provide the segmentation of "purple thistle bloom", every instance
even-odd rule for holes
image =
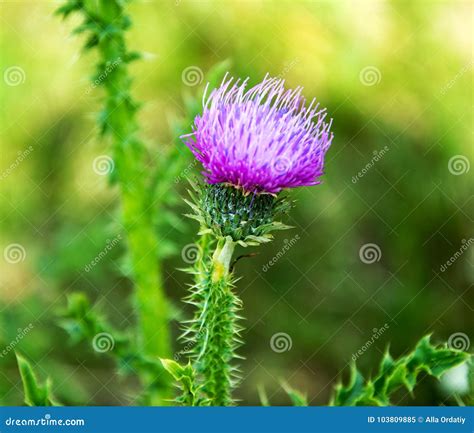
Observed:
[[[247,81],[234,80],[226,75],[220,87],[214,90],[206,100],[206,92],[203,99],[203,114],[195,118],[193,132],[181,137],[206,170],[203,172],[209,184],[224,183],[243,188],[246,192],[269,193],[275,194],[285,188],[315,185],[321,182],[317,179],[323,174],[324,156],[331,143],[333,135],[330,131],[331,121],[325,123],[326,113],[314,100],[306,107],[301,87],[291,90],[285,90],[283,79],[265,77],[261,83],[247,90]]]

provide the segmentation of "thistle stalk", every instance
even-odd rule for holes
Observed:
[[[230,264],[235,246],[235,242],[229,237],[219,239],[212,257],[209,275],[205,289],[205,302],[200,319],[200,326],[204,330],[198,343],[202,355],[196,361],[197,369],[204,377],[204,391],[213,405],[222,406],[230,405],[233,403],[231,391],[237,380],[235,373],[238,369],[231,364],[237,356],[236,351],[241,343],[239,336],[241,328],[237,322],[239,318],[237,314],[241,307],[241,301],[233,291],[232,275],[230,269]]]
[[[198,243],[201,249],[200,259],[196,264],[193,271],[195,283],[191,289],[191,295],[187,298],[187,302],[196,308],[194,319],[186,322],[183,338],[191,348],[189,352],[193,360],[193,367],[202,383],[201,390],[205,395],[205,400],[209,405],[223,406],[232,405],[233,401],[231,393],[238,379],[236,375],[237,367],[233,365],[234,358],[238,358],[236,351],[241,343],[239,335],[242,328],[238,324],[239,317],[237,313],[241,307],[241,301],[234,292],[233,278],[231,270],[231,263],[234,250],[236,244],[230,236],[218,238],[209,233],[204,233]]]
[[[270,231],[287,228],[282,223],[274,221],[274,217],[288,209],[288,204],[285,200],[268,195],[249,195],[231,186],[219,185],[193,185],[194,192],[190,192],[192,200],[187,202],[195,212],[189,216],[199,221],[201,238],[198,243],[200,251],[200,258],[191,271],[194,276],[194,284],[186,301],[196,309],[193,319],[184,323],[185,330],[183,338],[191,348],[189,352],[193,360],[193,366],[202,383],[202,389],[209,405],[225,406],[234,404],[232,392],[239,380],[239,368],[234,362],[241,357],[236,352],[242,344],[240,336],[242,328],[239,323],[242,304],[235,292],[232,259],[236,246],[258,245],[270,241],[272,237]]]

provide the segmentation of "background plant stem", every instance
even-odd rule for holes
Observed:
[[[88,43],[89,47],[97,46],[100,56],[97,72],[100,77],[108,67],[110,69],[102,83],[106,92],[105,106],[101,116],[102,129],[113,138],[113,157],[117,179],[120,188],[123,222],[126,232],[135,288],[135,300],[138,313],[138,336],[139,344],[145,355],[153,357],[169,357],[171,352],[168,324],[169,318],[167,300],[165,296],[161,272],[158,237],[153,219],[152,184],[147,165],[148,160],[145,146],[136,137],[137,124],[136,119],[137,105],[130,95],[130,87],[131,79],[128,72],[128,63],[133,56],[127,51],[124,34],[129,25],[128,17],[124,13],[123,2],[116,0],[86,0],[79,3],[85,15],[85,23],[89,28],[91,36]],[[145,371],[139,373],[144,384],[148,389],[148,404],[165,404],[171,395],[169,384]],[[161,386],[156,386],[155,382],[159,382]]]

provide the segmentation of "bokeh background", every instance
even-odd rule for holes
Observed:
[[[257,82],[267,73],[284,77],[289,86],[303,85],[308,98],[317,97],[333,119],[334,141],[328,155],[323,185],[294,191],[296,206],[287,222],[296,228],[280,234],[255,257],[239,261],[236,272],[243,277],[237,288],[245,306],[243,385],[237,393],[243,404],[258,404],[257,384],[264,385],[273,405],[290,403],[278,383],[282,379],[307,393],[312,404],[326,404],[335,383],[346,376],[352,356],[382,328],[386,329],[356,362],[366,376],[371,375],[389,342],[394,356],[404,354],[427,332],[440,342],[460,333],[473,340],[473,320],[472,177],[473,145],[473,3],[468,1],[136,1],[129,6],[134,25],[129,34],[129,47],[145,52],[144,60],[133,64],[134,94],[144,105],[140,113],[142,133],[158,162],[161,151],[176,142],[169,121],[184,114],[183,96],[199,96],[211,66],[230,58],[232,74]],[[129,405],[138,383],[117,374],[112,361],[93,352],[89,344],[72,345],[57,321],[69,292],[85,291],[118,328],[132,327],[136,319],[130,301],[131,283],[123,271],[125,244],[121,242],[89,273],[84,268],[115,236],[119,215],[117,190],[93,170],[93,159],[108,153],[107,144],[97,138],[95,120],[101,99],[101,89],[89,89],[95,55],[81,53],[81,41],[70,35],[76,19],[63,22],[52,14],[59,2],[41,1],[13,1],[0,3],[1,100],[0,222],[0,348],[6,347],[24,327],[33,326],[15,348],[31,360],[42,377],[52,376],[56,396],[66,404]],[[175,252],[166,262],[166,290],[179,310],[189,277],[177,269],[183,266],[180,250],[194,239],[196,226],[182,216],[185,206],[175,210],[187,227],[183,232],[171,227],[166,240],[175,243]],[[0,358],[0,405],[22,404],[22,389],[12,350]],[[399,404],[453,404],[453,400],[432,380],[423,378],[413,397],[401,391],[394,401]],[[291,345],[282,354],[272,350],[270,342],[277,332],[286,334]],[[5,251],[13,244],[20,244],[20,259],[7,260]],[[185,194],[185,175],[177,179],[175,194]],[[199,77],[191,82],[182,73],[191,66]],[[182,155],[196,169],[187,150]],[[451,266],[442,266],[458,252]]]

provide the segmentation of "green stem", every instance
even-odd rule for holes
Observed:
[[[194,281],[196,286],[202,286],[207,279],[207,273],[206,271],[210,263],[212,255],[212,250],[215,240],[210,233],[205,233],[200,236],[197,244],[199,251],[199,256],[195,266],[196,270]]]
[[[69,0],[61,11],[66,15],[75,10],[81,11],[85,19],[84,23],[78,30],[87,32],[89,38],[85,48],[96,47],[100,56],[95,83],[102,85],[106,92],[105,106],[100,118],[102,130],[113,138],[113,148],[114,174],[120,186],[123,220],[126,232],[135,286],[135,300],[138,311],[138,338],[143,354],[155,358],[165,358],[170,356],[171,350],[168,323],[168,306],[164,291],[160,264],[159,241],[152,215],[154,210],[152,202],[151,179],[147,174],[147,155],[145,145],[136,138],[137,124],[136,117],[137,105],[130,95],[131,80],[128,70],[128,63],[134,57],[127,49],[124,35],[130,24],[129,20],[124,11],[124,2],[117,0]],[[146,371],[140,371],[140,376],[143,383],[148,390],[148,403],[154,405],[163,404],[172,396],[169,380],[158,378]]]
[[[235,352],[240,345],[239,334],[241,328],[237,325],[238,315],[241,305],[241,301],[233,292],[232,276],[230,270],[230,264],[235,245],[231,237],[219,240],[212,256],[211,265],[208,271],[203,288],[204,293],[202,306],[198,320],[198,324],[200,331],[198,335],[198,347],[199,353],[196,363],[196,368],[203,376],[204,382],[203,389],[210,401],[210,405],[223,406],[233,404],[231,392],[236,380],[236,367],[232,366],[232,362],[237,356]]]
[[[197,184],[192,182],[191,201],[186,200],[193,211],[189,216],[200,223],[200,233],[210,237],[200,241],[206,246],[217,244],[212,254],[208,251],[190,272],[194,277],[194,284],[186,301],[197,308],[193,319],[185,322],[185,331],[182,337],[186,342],[199,378],[203,379],[202,389],[205,393],[211,405],[230,405],[234,403],[231,393],[239,379],[238,375],[239,369],[233,363],[238,356],[236,351],[242,343],[240,336],[242,329],[238,323],[240,318],[238,313],[241,308],[241,300],[233,293],[234,281],[231,262],[236,243],[242,246],[257,245],[270,241],[272,237],[270,232],[287,228],[283,223],[274,220],[275,216],[285,213],[290,206],[287,200],[263,194],[259,195],[247,194],[241,190],[225,184]]]

